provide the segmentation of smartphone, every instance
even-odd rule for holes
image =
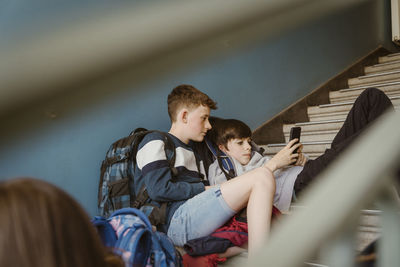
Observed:
[[[301,127],[292,127],[290,131],[290,137],[289,141],[290,141],[296,138],[299,140],[294,144],[293,145],[297,144],[300,140],[301,131]],[[298,148],[293,151],[294,154],[298,153],[297,152]]]

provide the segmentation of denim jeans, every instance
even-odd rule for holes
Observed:
[[[235,215],[236,212],[229,207],[223,198],[219,186],[215,186],[203,192],[188,200],[177,209],[172,217],[168,231],[168,235],[176,246],[182,246],[189,240],[209,235]]]

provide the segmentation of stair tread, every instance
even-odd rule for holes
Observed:
[[[346,119],[341,119],[343,120],[331,121],[322,121],[313,122],[305,123],[300,126],[302,128],[302,134],[303,136],[307,134],[317,134],[321,133],[323,134],[335,132],[339,131],[339,130],[342,126],[345,120]],[[283,132],[285,135],[289,135],[291,128],[295,126],[299,126],[300,125],[294,124],[287,124],[283,125]]]
[[[333,107],[337,106],[350,105],[354,104],[355,101],[346,101],[344,102],[340,102],[327,104],[323,104],[316,106],[310,106],[307,108],[312,108],[317,107],[322,108]],[[389,96],[389,99],[392,100],[396,100],[400,99],[400,94],[399,96],[395,95],[396,96]]]
[[[400,63],[400,60],[396,60],[394,61],[390,61],[388,62],[375,64],[370,66],[365,66],[368,67],[372,67],[383,66],[395,64]]]
[[[391,70],[400,69],[400,60],[396,60],[396,61],[387,62],[364,67],[364,73],[367,74],[378,73]]]
[[[400,79],[400,71],[395,71],[393,72],[387,72],[375,74],[365,75],[367,76],[361,76],[353,78],[348,78],[348,83],[349,87],[359,86],[364,85],[368,85],[380,82],[399,81]]]
[[[372,77],[376,77],[383,76],[391,74],[396,74],[400,73],[400,70],[394,70],[390,71],[387,71],[378,73],[374,73],[361,76],[355,78],[362,79]]]
[[[379,57],[378,61],[379,63],[383,63],[395,61],[399,59],[400,59],[400,54],[398,53],[393,53],[386,56],[380,57]]]
[[[312,142],[312,141],[310,142],[302,142],[303,145],[314,145],[327,144],[331,144],[331,141],[316,141]],[[265,147],[263,146],[271,147],[282,147],[287,145],[287,143],[274,143],[273,144],[263,145],[260,146]]]
[[[329,98],[331,103],[345,102],[350,101],[355,101],[355,99],[366,89],[361,89],[346,91],[331,91],[329,94]],[[378,88],[390,97],[395,96],[400,96],[400,84],[396,85],[392,85],[384,87],[378,87]]]
[[[300,126],[311,125],[320,124],[329,123],[344,122],[344,119],[339,119],[335,120],[328,120],[312,122],[302,122],[296,123],[293,125]]]
[[[371,84],[358,86],[349,88],[344,88],[337,91],[343,91],[341,92],[356,90],[362,89],[366,89],[372,87],[379,87],[395,85],[400,85],[400,81],[394,81],[390,82],[384,82]]]
[[[318,107],[313,110],[308,110],[308,114],[310,121],[318,121],[335,118],[336,119],[345,119],[347,116],[351,106],[346,106],[349,108],[343,108],[340,110],[334,110],[336,111],[327,110],[330,112],[321,112],[321,111]],[[394,107],[396,111],[400,111],[400,104],[396,103],[394,103]]]
[[[391,53],[383,57],[391,57],[396,56],[400,56],[400,52],[395,52],[397,53]]]

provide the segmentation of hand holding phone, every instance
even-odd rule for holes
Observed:
[[[301,127],[292,127],[290,133],[290,138],[289,142],[290,141],[296,138],[299,140],[292,145],[294,145],[298,143],[299,143],[300,139],[301,129]],[[298,148],[296,148],[293,152],[293,154],[296,154],[298,150]]]

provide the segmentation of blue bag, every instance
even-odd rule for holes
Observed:
[[[137,266],[154,266],[158,267],[171,266],[182,266],[182,261],[180,255],[176,250],[169,238],[163,233],[152,230],[152,226],[146,215],[140,210],[133,208],[124,208],[114,212],[108,219],[97,215],[92,221],[98,232],[104,245],[112,248],[115,253],[121,256],[124,262],[126,267]]]

